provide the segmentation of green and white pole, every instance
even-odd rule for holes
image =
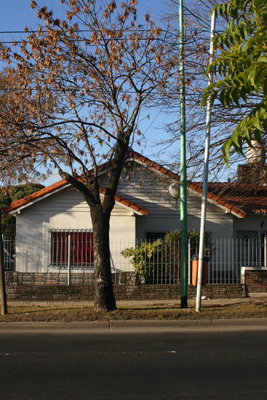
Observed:
[[[186,156],[186,132],[185,109],[185,90],[184,67],[184,25],[183,0],[180,0],[179,11],[180,39],[180,214],[181,236],[181,308],[187,308],[187,191]]]

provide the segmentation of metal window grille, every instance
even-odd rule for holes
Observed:
[[[55,230],[51,232],[51,257],[50,266],[59,269],[67,269],[69,264],[72,269],[87,269],[93,268],[94,263],[93,240],[93,235],[92,231],[84,231],[62,230]]]
[[[9,237],[5,237],[3,234],[2,238],[3,242],[4,254],[4,270],[7,271],[15,271],[15,237],[11,236]]]

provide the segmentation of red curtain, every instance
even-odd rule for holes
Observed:
[[[71,238],[71,265],[76,266],[81,266],[92,265],[94,260],[93,247],[93,232],[63,232],[59,231],[57,232],[52,232],[51,237],[51,260],[52,264],[57,265],[67,265],[68,261],[68,241],[69,235]]]

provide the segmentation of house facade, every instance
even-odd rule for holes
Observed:
[[[65,270],[70,259],[75,260],[76,270],[93,270],[92,227],[89,208],[80,192],[62,180],[12,204],[5,209],[5,214],[16,214],[16,270],[24,272],[50,272],[60,269]],[[168,189],[171,183],[179,184],[179,176],[138,153],[131,152],[124,168],[116,196],[116,203],[111,215],[110,226],[110,237],[111,259],[114,270],[123,270],[132,269],[132,265],[121,254],[122,249],[134,246],[137,240],[152,240],[162,236],[167,232],[180,229],[179,204],[170,195]],[[220,240],[243,239],[263,240],[267,227],[267,187],[256,188],[251,185],[241,184],[215,183],[209,185],[206,224],[206,230],[211,238]],[[198,183],[188,182],[188,223],[188,231],[199,230],[200,226],[202,185]],[[100,175],[101,195],[104,196],[108,173],[103,169]]]

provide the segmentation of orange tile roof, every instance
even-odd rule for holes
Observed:
[[[129,208],[133,209],[133,210],[143,214],[143,215],[147,215],[149,211],[143,207],[136,204],[130,201],[119,195],[115,195],[115,201],[118,203],[120,203]],[[106,191],[106,189],[102,187],[100,187],[99,190],[101,194],[105,195]]]
[[[35,201],[39,199],[45,198],[47,195],[51,194],[69,184],[66,180],[60,180],[60,181],[38,191],[24,198],[11,203],[10,205],[3,210],[5,214],[7,214],[28,204],[29,205]],[[136,204],[130,201],[119,195],[115,195],[115,201],[144,215],[147,215],[149,211],[143,207]],[[101,194],[105,194],[106,190],[100,186],[99,190]]]
[[[226,183],[221,182],[217,183],[208,183],[208,199],[228,209],[243,218],[247,215],[252,215],[267,214],[267,186],[262,186],[249,184],[237,183]],[[194,183],[194,189],[202,194],[202,183]]]
[[[180,180],[180,179],[178,175],[170,170],[153,161],[152,161],[148,158],[136,152],[131,150],[129,153],[129,157],[131,157],[136,160],[137,160],[143,164],[161,173],[169,178],[175,179],[179,184]]]
[[[218,182],[220,183],[210,183],[208,186],[208,192],[207,196],[208,200],[220,206],[242,218],[249,214],[252,215],[263,215],[267,214],[267,187],[248,184],[228,183]],[[14,202],[3,211],[8,213],[44,197],[63,187],[69,183],[65,180],[60,181],[38,191],[29,196]],[[180,183],[179,176],[168,169],[140,154],[131,150],[127,158],[136,160],[150,168]],[[148,210],[129,201],[122,196],[116,195],[115,200],[120,203],[144,215],[148,215]],[[188,181],[187,186],[196,193],[202,194],[202,183]],[[105,171],[113,163],[107,162],[99,167],[99,172]],[[104,194],[106,189],[100,187],[100,192]]]
[[[220,183],[209,183],[208,188],[207,199],[223,207],[233,213],[242,218],[249,214],[267,214],[267,187],[264,186],[260,187],[257,185],[244,184],[219,182]],[[153,168],[168,177],[174,179],[180,184],[179,176],[171,171],[144,156],[132,151],[128,154],[133,158],[138,160],[149,167]],[[202,183],[196,183],[188,181],[187,186],[192,190],[202,195]]]
[[[33,202],[36,200],[43,198],[50,194],[67,185],[69,185],[67,181],[63,179],[51,185],[31,194],[31,195],[13,202],[3,210],[5,214],[9,214],[8,213]]]

